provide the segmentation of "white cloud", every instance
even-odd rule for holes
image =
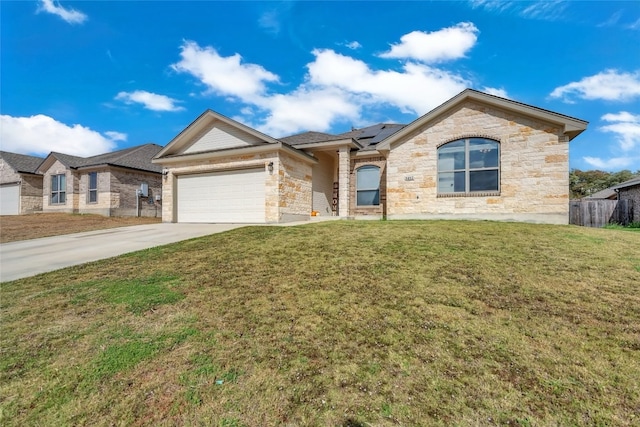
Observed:
[[[640,151],[640,115],[635,115],[624,111],[617,114],[607,114],[601,117],[601,120],[612,123],[598,128],[601,131],[615,134],[620,149],[625,152],[636,151]]]
[[[45,115],[38,115],[27,117],[14,117],[7,115],[0,115],[0,139],[2,143],[2,149],[7,151],[26,154],[45,155],[52,151],[57,151],[67,154],[85,157],[112,151],[117,146],[116,141],[125,141],[127,136],[121,132],[108,131],[103,134],[78,124],[69,126]]]
[[[640,157],[616,157],[607,159],[603,159],[598,157],[583,157],[583,160],[588,164],[597,169],[611,171],[616,170],[620,170],[625,169],[631,167],[639,161],[640,161]]]
[[[363,46],[357,41],[353,41],[345,44],[346,47],[352,50],[355,50],[360,48]]]
[[[562,98],[567,102],[571,102],[571,96],[575,96],[582,99],[592,100],[599,99],[610,101],[627,101],[640,96],[640,72],[630,73],[619,72],[616,70],[609,69],[595,75],[584,78],[578,82],[573,82],[563,86],[554,89],[550,96],[554,98]]]
[[[498,88],[484,87],[482,90],[483,92],[496,96],[504,98],[509,98],[508,94],[506,90],[502,88]]]
[[[226,95],[236,97],[246,102],[251,102],[264,93],[266,89],[265,84],[269,82],[278,82],[278,76],[268,71],[259,65],[242,62],[242,57],[237,53],[228,57],[221,57],[213,47],[201,47],[193,41],[185,41],[181,47],[181,61],[171,65],[174,70],[178,72],[188,73],[197,78],[213,92],[219,95]]]
[[[514,13],[524,18],[550,21],[554,21],[564,18],[564,12],[570,4],[566,1],[562,0],[546,1],[536,1],[532,2],[526,1],[483,0],[482,0],[469,0],[468,2],[472,8],[482,8],[490,12],[499,14],[506,13]]]
[[[379,55],[384,58],[390,58],[411,59],[429,63],[445,61],[461,58],[474,46],[477,40],[477,35],[479,31],[472,22],[463,22],[450,27],[429,33],[418,31],[414,31],[402,36],[399,44],[393,44],[389,51]]]
[[[73,9],[67,9],[63,7],[53,0],[42,0],[38,11],[41,11],[56,15],[63,19],[65,21],[70,24],[82,24],[88,19],[87,15],[83,13]]]
[[[184,107],[178,106],[175,104],[179,101],[166,96],[148,92],[146,91],[139,90],[132,92],[121,92],[113,99],[122,101],[127,104],[140,103],[146,108],[153,111],[169,111],[171,112],[184,110]]]

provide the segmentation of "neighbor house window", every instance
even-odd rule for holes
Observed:
[[[438,194],[459,193],[464,194],[489,192],[494,193],[499,191],[499,142],[482,138],[467,138],[444,144],[438,148]]]
[[[96,203],[98,194],[97,187],[97,172],[90,172],[88,175],[88,179],[89,183],[88,188],[88,202],[91,203]]]
[[[379,199],[380,193],[379,189],[380,179],[380,167],[369,165],[358,168],[356,174],[357,195],[356,206],[375,206],[379,205]]]
[[[66,204],[66,177],[63,173],[58,175],[51,175],[51,204]]]

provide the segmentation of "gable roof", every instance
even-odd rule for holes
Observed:
[[[457,95],[417,119],[399,131],[389,136],[377,146],[379,150],[389,150],[392,144],[402,139],[423,126],[436,119],[441,115],[468,100],[474,100],[516,113],[532,117],[561,126],[565,135],[569,137],[570,140],[576,137],[586,129],[588,122],[583,120],[561,114],[529,105],[508,99],[470,89],[465,89]]]
[[[43,162],[44,158],[34,156],[26,155],[4,151],[0,151],[0,157],[14,169],[17,173],[23,173],[36,174],[39,165]]]
[[[163,148],[156,144],[149,143],[112,152],[89,157],[80,157],[52,151],[39,168],[42,173],[56,160],[60,161],[64,166],[70,169],[79,169],[100,166],[115,166],[157,173],[161,173],[161,166],[151,163],[151,159]]]
[[[168,143],[163,149],[158,152],[154,159],[159,159],[176,155],[179,151],[187,146],[191,142],[209,126],[217,120],[231,127],[251,136],[256,139],[261,141],[265,144],[279,144],[280,141],[252,128],[209,109],[207,109]]]
[[[613,190],[630,187],[638,185],[640,185],[640,177],[636,177],[629,180],[616,185],[610,188]]]

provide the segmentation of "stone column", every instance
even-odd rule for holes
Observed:
[[[349,216],[349,191],[350,185],[349,181],[350,177],[350,147],[346,146],[339,147],[338,175],[339,187],[338,200],[338,216],[345,218]]]

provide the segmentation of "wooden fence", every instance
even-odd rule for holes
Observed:
[[[602,227],[610,223],[615,223],[623,225],[627,225],[632,222],[633,216],[633,200],[577,200],[570,201],[569,218],[569,224],[591,227]]]

